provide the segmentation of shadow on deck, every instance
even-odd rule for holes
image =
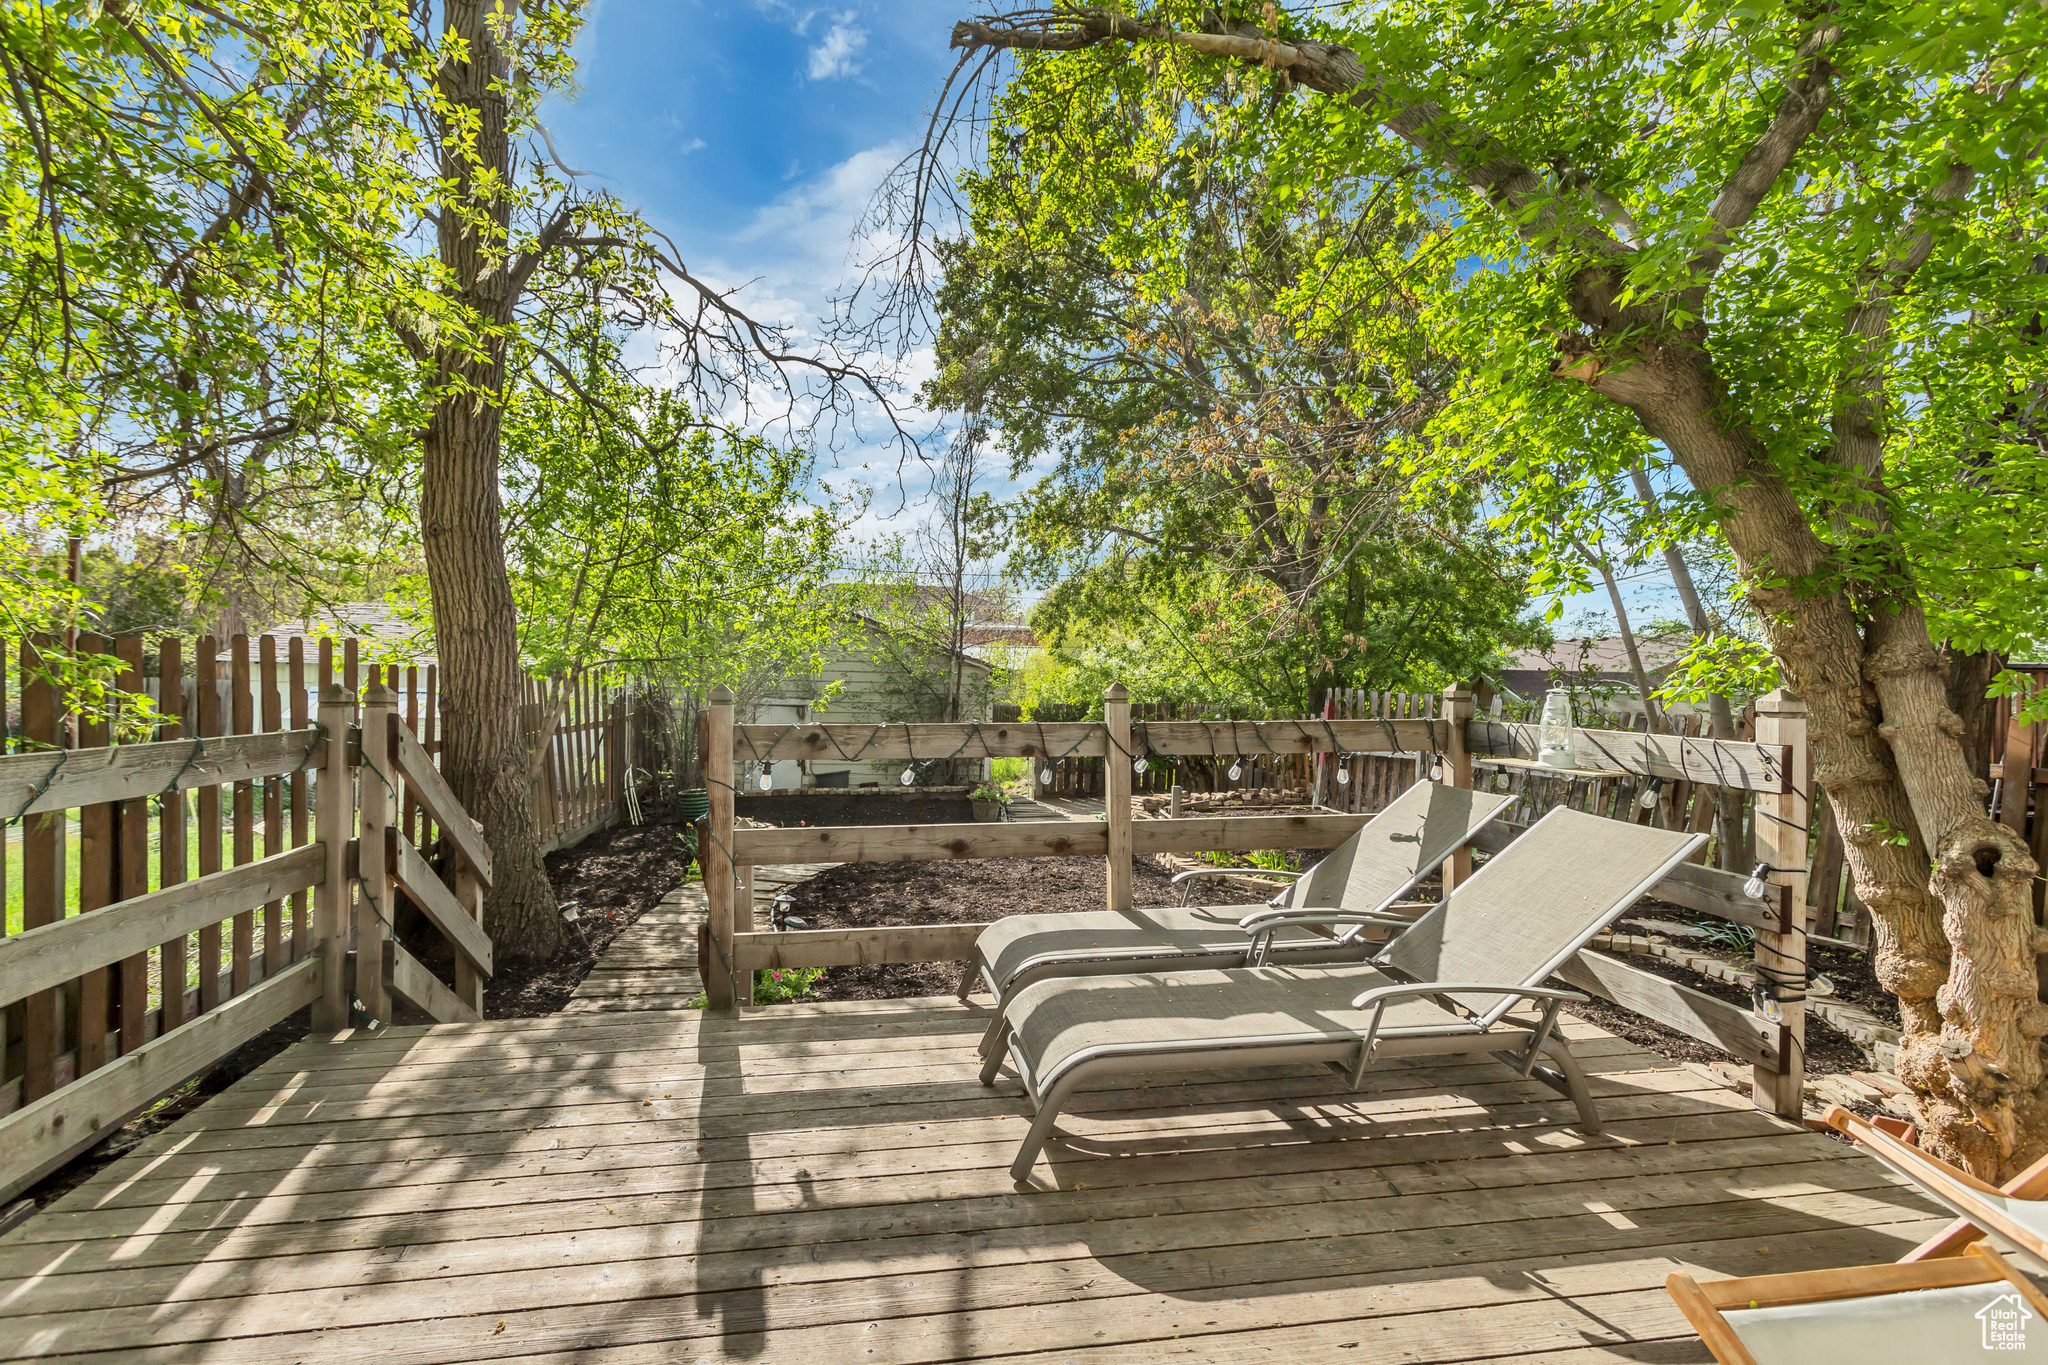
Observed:
[[[166,1360],[433,1362],[576,1354],[600,1361],[1323,1361],[1707,1361],[1660,1286],[1675,1267],[1718,1276],[1890,1260],[1945,1220],[1849,1149],[1752,1111],[1741,1097],[1587,1025],[1571,1025],[1610,1127],[1599,1139],[1578,1134],[1569,1102],[1489,1061],[1384,1066],[1354,1095],[1330,1073],[1295,1067],[1219,1084],[1167,1084],[1088,1095],[1027,1189],[1003,1172],[1029,1121],[1015,1082],[979,1087],[973,1050],[986,1009],[934,999],[772,1007],[729,1018],[686,1012],[589,1015],[416,1029],[294,1047],[0,1241],[0,1345],[8,1355]]]

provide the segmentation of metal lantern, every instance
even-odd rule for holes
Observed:
[[[1562,689],[1551,689],[1545,696],[1539,727],[1539,746],[1538,761],[1548,766],[1568,768],[1573,766],[1570,749],[1573,720],[1568,693]]]

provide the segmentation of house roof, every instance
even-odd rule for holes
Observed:
[[[1575,637],[1558,640],[1548,648],[1522,650],[1515,654],[1505,671],[1574,674],[1629,675],[1630,668],[1625,645],[1620,637]],[[1645,669],[1653,675],[1673,664],[1686,651],[1682,645],[1667,641],[1638,639],[1637,645]]]
[[[310,640],[329,636],[337,638],[355,637],[362,641],[369,653],[384,656],[396,655],[414,662],[430,662],[434,653],[429,643],[421,638],[424,633],[383,602],[338,603],[324,610],[299,619],[280,622],[261,632],[282,638],[301,637]]]

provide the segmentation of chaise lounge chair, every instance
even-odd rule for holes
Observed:
[[[1384,947],[1367,965],[1278,966],[1042,979],[1013,992],[1004,1005],[980,1079],[991,1085],[1006,1057],[1013,1063],[1038,1114],[1010,1170],[1023,1181],[1071,1093],[1089,1083],[1112,1077],[1311,1062],[1326,1062],[1356,1086],[1378,1058],[1487,1052],[1571,1095],[1586,1131],[1598,1132],[1598,1116],[1582,1073],[1554,1026],[1561,1003],[1589,997],[1540,983],[1703,843],[1706,835],[1656,830],[1558,807]],[[1504,1017],[1524,997],[1547,1002],[1539,1023]],[[1537,1065],[1543,1055],[1557,1062],[1556,1071]]]
[[[2048,1157],[2000,1188],[1976,1178],[1839,1107],[1828,1108],[1824,1121],[1963,1218],[1894,1263],[1701,1282],[1684,1273],[1669,1275],[1666,1288],[1721,1365],[1800,1365],[1819,1360],[1855,1360],[1861,1365],[1957,1365],[1984,1360],[1988,1352],[2025,1350],[2030,1320],[2036,1333],[2048,1332],[2048,1299],[1982,1240],[1989,1229],[2038,1260],[2048,1259]]]
[[[1902,1259],[1914,1261],[1952,1257],[1989,1232],[2001,1236],[2041,1264],[2048,1267],[2048,1156],[2038,1160],[2004,1186],[1994,1186],[1837,1106],[1827,1108],[1823,1120],[1854,1143],[1959,1215],[1958,1221]]]
[[[1513,803],[1514,797],[1422,782],[1412,786],[1297,880],[1282,902],[1246,915],[1242,907],[1186,907],[1011,916],[995,921],[978,937],[960,989],[964,1001],[977,979],[997,1000],[997,1014],[980,1048],[984,1056],[995,1043],[1003,1008],[1018,989],[1048,977],[1321,961],[1363,961],[1376,946],[1368,931],[1375,925],[1402,929],[1412,920],[1387,914],[1390,907]],[[1227,875],[1226,869],[1202,869],[1176,878],[1186,888],[1203,875]]]
[[[1853,1361],[1858,1365],[1975,1365],[2004,1351],[2025,1351],[2030,1319],[2038,1335],[2048,1323],[2048,1299],[1991,1248],[1981,1242],[1950,1258],[1698,1282],[1682,1272],[1668,1276],[1666,1288],[1720,1365],[1817,1365],[1821,1362]]]

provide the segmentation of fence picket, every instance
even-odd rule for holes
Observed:
[[[119,855],[115,802],[101,802],[79,808],[78,914],[85,914],[119,900],[117,879]],[[95,967],[74,980],[75,994],[69,1022],[76,1062],[74,1075],[81,1077],[105,1065],[113,999],[109,967]],[[76,717],[77,748],[104,748],[111,742],[106,717],[81,714]],[[75,643],[83,654],[105,654],[110,643],[98,635],[80,633]]]
[[[239,631],[230,639],[230,733],[239,735],[256,732],[249,637]],[[253,910],[235,915],[232,922],[230,995],[240,996],[254,984],[255,915]],[[232,856],[236,867],[254,861],[254,785],[249,781],[238,781],[232,784]]]
[[[121,802],[117,811],[119,859],[116,900],[124,900],[148,893],[150,886],[148,796],[144,795]],[[132,1052],[146,1041],[146,1023],[149,1013],[149,953],[146,949],[123,960],[117,967],[119,1050],[122,1055]],[[114,651],[124,664],[116,684],[124,693],[140,694],[144,691],[143,640],[132,634],[117,638]]]
[[[173,790],[159,797],[158,830],[159,885],[166,888],[183,882],[188,876],[188,831],[185,794]],[[158,731],[159,740],[173,740],[183,737],[188,707],[184,686],[182,641],[168,637],[159,646],[159,710],[163,718]],[[187,946],[188,935],[181,934],[161,945],[158,953],[162,1032],[168,1032],[185,1022],[186,986],[189,970]]]
[[[26,816],[23,821],[22,921],[24,929],[50,924],[64,915],[63,879],[67,818],[64,811],[47,811]],[[56,1089],[55,1068],[59,1050],[63,1003],[62,988],[54,988],[31,995],[24,1005],[24,1101],[34,1101]],[[49,751],[64,747],[58,713],[57,689],[49,679],[37,675],[42,655],[32,641],[23,642],[20,685],[23,749]]]
[[[289,725],[292,730],[303,730],[309,726],[309,710],[303,636],[293,635],[287,642],[286,683],[289,701],[288,707]],[[308,843],[308,775],[302,768],[289,776],[287,788],[290,811],[290,846],[299,847]],[[310,896],[302,890],[291,898],[292,929],[289,956],[294,962],[305,956],[311,945]]]
[[[210,635],[198,639],[195,661],[195,687],[198,715],[198,735],[202,741],[223,734],[221,682],[219,675],[218,638]],[[222,870],[222,842],[221,795],[218,783],[196,788],[195,810],[198,823],[198,871],[201,877]],[[203,1014],[218,1008],[221,1002],[222,940],[220,923],[202,926],[198,934],[199,1010]]]

